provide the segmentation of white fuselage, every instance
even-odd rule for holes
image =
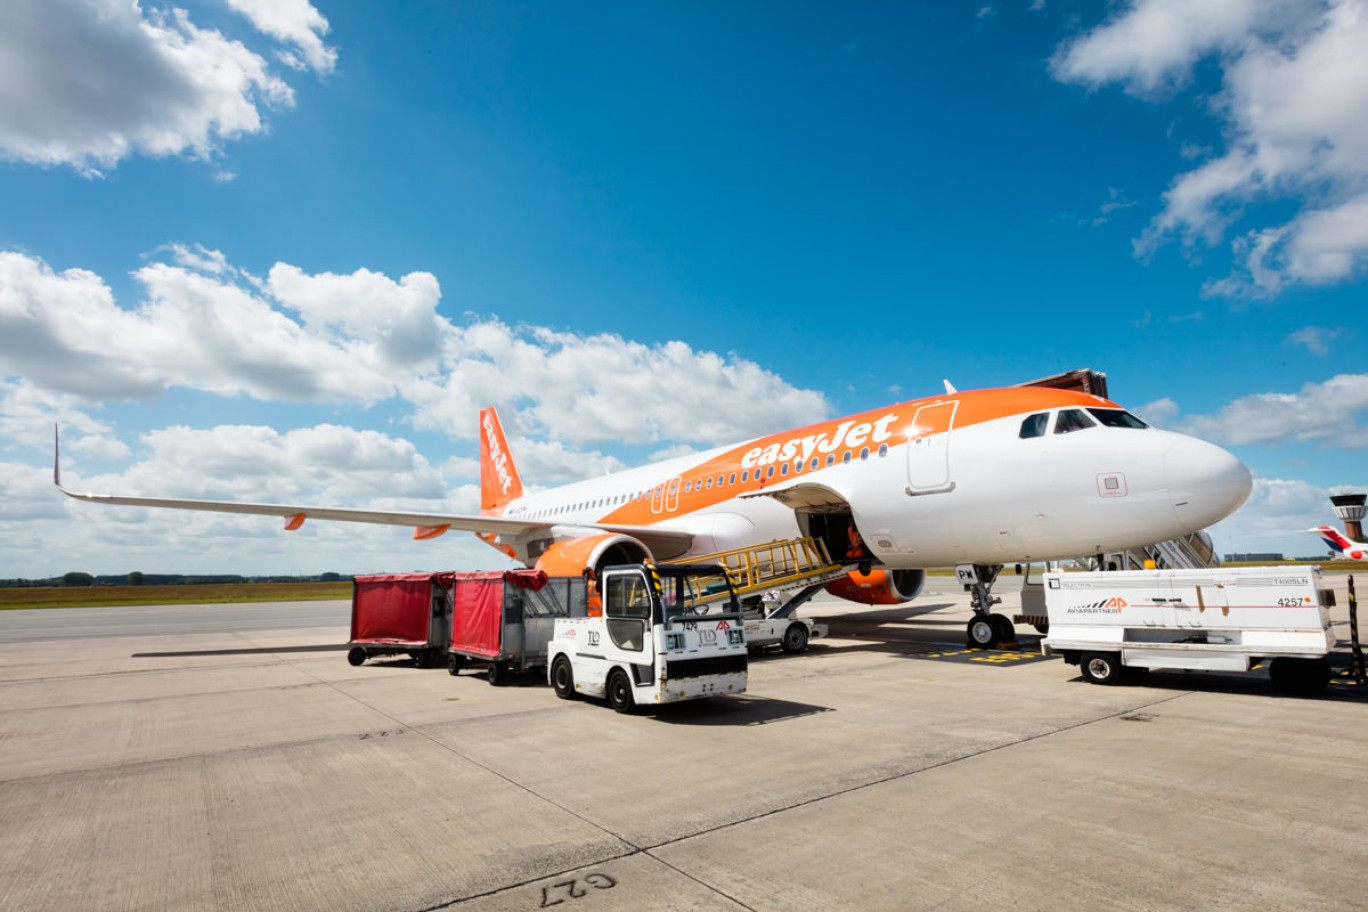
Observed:
[[[1224,518],[1244,501],[1251,486],[1247,469],[1227,451],[1190,437],[1143,426],[1109,426],[1102,420],[1065,432],[1059,412],[1121,412],[1116,405],[1095,399],[1103,410],[1049,404],[955,427],[955,396],[943,402],[911,404],[920,410],[941,409],[945,414],[925,419],[897,407],[860,416],[865,433],[850,447],[849,420],[765,438],[524,496],[506,506],[504,517],[552,521],[557,539],[583,535],[596,524],[631,522],[694,533],[687,557],[802,535],[803,511],[849,511],[874,559],[893,569],[1057,559],[1139,546],[1186,535]],[[1040,432],[1026,437],[1026,425],[1034,415]],[[777,466],[767,455],[785,457]]]

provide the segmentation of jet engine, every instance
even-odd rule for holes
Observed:
[[[619,534],[605,533],[554,542],[540,555],[534,569],[542,570],[550,576],[578,576],[587,568],[593,569],[596,579],[603,567],[621,564],[639,563],[653,559],[652,555],[642,543],[631,537]]]
[[[925,569],[905,569],[889,570],[875,567],[868,575],[853,570],[845,577],[829,583],[825,588],[828,593],[847,600],[868,605],[889,605],[900,604],[911,600],[919,594],[925,582]]]

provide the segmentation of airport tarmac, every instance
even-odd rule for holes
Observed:
[[[593,701],[562,702],[535,676],[497,689],[470,672],[456,678],[394,659],[347,665],[348,603],[0,612],[0,909],[612,910],[980,909],[1339,909],[1363,907],[1362,859],[1368,856],[1368,693],[1337,682],[1325,696],[1299,700],[1275,694],[1264,675],[1149,674],[1140,686],[1102,687],[1082,683],[1076,669],[1030,652],[971,652],[962,647],[968,599],[947,580],[934,580],[922,598],[903,608],[866,610],[830,599],[809,606],[833,631],[804,655],[754,658],[747,695],[622,716]],[[1016,609],[1011,578],[999,586],[1004,614]],[[1347,618],[1342,575],[1335,619]]]

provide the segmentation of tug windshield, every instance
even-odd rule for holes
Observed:
[[[666,620],[700,614],[734,611],[732,590],[726,576],[716,567],[717,572],[670,572],[661,567],[662,603]]]

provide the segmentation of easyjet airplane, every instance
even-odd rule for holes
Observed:
[[[944,393],[534,493],[525,492],[494,408],[480,412],[482,511],[477,515],[387,512],[320,507],[66,493],[75,498],[98,503],[279,516],[294,530],[307,519],[410,525],[419,540],[452,530],[471,531],[513,559],[559,576],[619,563],[685,558],[809,535],[822,541],[833,559],[848,566],[850,574],[827,586],[835,595],[867,604],[899,604],[919,594],[927,566],[977,565],[976,621],[991,620],[988,588],[1001,565],[1112,552],[1183,536],[1221,520],[1242,504],[1252,487],[1249,472],[1232,454],[1198,439],[1150,427],[1114,402],[1077,391],[1024,386],[957,393],[947,382]]]

